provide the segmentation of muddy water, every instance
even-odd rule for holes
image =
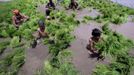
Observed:
[[[91,37],[91,33],[92,29],[96,28],[100,29],[100,24],[99,24],[95,22],[93,22],[83,25],[81,25],[77,28],[75,29],[73,33],[76,37],[76,40],[71,43],[71,47],[68,49],[72,51],[72,53],[73,61],[72,61],[76,68],[79,72],[79,75],[91,75],[93,71],[94,68],[95,70],[96,65],[101,63],[103,64],[107,64],[111,61],[107,58],[103,61],[97,61],[97,58],[96,57],[94,58],[89,57],[89,55],[87,51],[86,46],[88,43],[89,38]]]
[[[42,69],[44,66],[44,61],[48,59],[49,58],[48,53],[48,47],[43,45],[44,44],[42,44],[38,45],[35,49],[28,49],[26,52],[26,61],[22,68],[20,70],[18,75],[35,75],[36,74],[38,70],[42,70]]]
[[[117,31],[118,32],[131,39],[134,40],[134,22],[129,22],[119,25],[111,25],[110,27],[113,31]]]
[[[131,8],[134,8],[134,0],[110,0],[112,1],[120,4]]]
[[[39,12],[45,15],[46,8],[45,10],[46,6],[46,4],[42,4],[44,5],[40,5],[37,9]]]
[[[82,24],[74,30],[73,35],[74,35],[76,36],[76,40],[71,43],[71,47],[69,48],[72,52],[73,62],[76,68],[80,73],[78,74],[83,75],[91,75],[93,71],[98,63],[108,64],[111,61],[107,58],[102,62],[100,62],[96,61],[96,58],[89,58],[89,56],[87,52],[86,46],[88,43],[89,38],[91,37],[91,33],[92,29],[96,28],[101,29],[101,26],[102,24],[97,23],[93,21],[91,21],[87,24]],[[134,40],[134,24],[133,22],[129,22],[127,23],[119,25],[121,26],[117,25],[111,25],[110,28],[114,31],[116,31],[133,40]],[[134,55],[134,50],[132,50],[130,51],[131,55]]]
[[[67,10],[67,14],[70,15],[73,13],[77,14],[76,15],[76,19],[82,21],[84,17],[85,16],[89,16],[93,18],[97,17],[98,15],[102,15],[98,12],[99,11],[92,8],[83,8],[85,9],[78,10],[72,11],[74,10]]]
[[[111,24],[110,27],[112,30],[117,32],[132,40],[134,40],[134,22],[129,22],[119,25],[115,25]],[[128,53],[132,56],[134,56],[134,49],[133,49]]]
[[[79,20],[82,20],[84,16],[91,16],[93,18],[97,17],[97,16],[101,14],[96,10],[91,8],[84,8],[86,9],[82,9],[82,10],[77,12],[76,14],[76,18]]]
[[[78,28],[77,27],[73,33],[76,37],[77,40],[77,38],[87,41],[90,39],[88,38],[92,36],[91,35],[92,29],[96,28],[101,29],[101,24],[97,23],[93,21],[91,21],[87,24],[80,25]]]
[[[43,13],[41,14],[45,15],[46,8],[46,4],[45,4],[38,6],[37,10],[39,11],[37,12]],[[66,10],[62,7],[57,5],[55,11],[58,10],[64,10],[62,11]],[[45,17],[45,16],[44,15],[44,17]]]
[[[12,50],[11,49],[7,47],[1,55],[0,53],[0,59],[4,58],[6,56],[12,52]],[[10,38],[0,38],[0,42],[4,41],[11,40]]]
[[[86,46],[88,43],[89,38],[91,37],[91,33],[92,29],[97,28],[101,29],[101,26],[102,24],[97,23],[93,21],[91,21],[87,24],[82,24],[74,30],[73,34],[76,36],[76,40],[71,43],[71,47],[69,48],[72,52],[73,57],[73,61],[72,61],[74,64],[76,68],[79,72],[80,75],[91,75],[93,71],[98,63],[108,64],[110,62],[109,58],[107,58],[102,62],[100,62],[96,61],[96,58],[89,58],[89,56],[87,52]],[[134,23],[132,22],[127,22],[127,23],[119,25],[112,25],[111,23],[110,28],[114,31],[116,31],[133,40],[134,40]],[[83,17],[88,15],[92,12],[93,12],[93,14],[89,15],[91,16],[95,16],[99,15],[99,13],[95,14],[94,13],[94,12],[95,11],[90,11],[90,13],[88,9],[84,9],[81,11],[77,11],[77,14],[76,19],[81,20],[82,20]],[[134,50],[132,50],[130,51],[131,55],[134,55]]]
[[[5,2],[10,1],[12,0],[0,0],[0,2]]]

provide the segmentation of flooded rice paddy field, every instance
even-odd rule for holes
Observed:
[[[72,51],[72,55],[73,61],[71,62],[73,62],[76,68],[79,72],[80,75],[91,75],[92,72],[96,65],[96,64],[100,63],[105,64],[111,63],[110,62],[109,58],[107,58],[103,61],[97,61],[96,58],[89,58],[89,54],[87,52],[86,46],[88,43],[89,38],[91,37],[91,33],[92,29],[97,28],[99,28],[100,29],[102,24],[92,21],[88,22],[90,23],[85,24],[81,24],[76,28],[75,29],[72,33],[76,38],[75,40],[71,42],[71,46],[68,48]],[[28,49],[26,52],[26,61],[25,63],[19,72],[19,74],[17,75],[34,75],[35,71],[40,70],[42,68],[44,61],[48,59],[48,47],[41,44],[39,45],[38,45],[36,49]],[[116,31],[120,33],[130,39],[134,40],[134,22],[129,22],[119,25],[117,25],[111,24],[110,27],[113,31]],[[90,11],[90,9],[84,9],[82,10],[77,12],[76,19],[81,20],[82,20],[84,16],[89,15],[92,17],[94,17],[100,14],[97,10],[94,10]],[[133,8],[134,8],[134,0],[113,0],[111,1],[116,2],[122,5],[127,6]],[[44,5],[38,10],[41,11],[43,13],[45,13],[45,11],[41,9],[44,9]],[[130,52],[133,56],[134,54],[134,50],[131,50]],[[6,0],[0,0],[0,2],[3,1],[8,1]]]

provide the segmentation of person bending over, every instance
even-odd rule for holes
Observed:
[[[35,48],[36,46],[40,41],[38,41],[42,38],[44,38],[48,36],[47,32],[45,30],[45,25],[44,21],[40,20],[38,22],[39,27],[35,33],[33,35],[35,38],[32,44],[32,48]]]
[[[92,36],[89,40],[89,44],[87,45],[88,53],[91,54],[97,54],[97,58],[98,60],[101,59],[103,60],[104,59],[104,55],[103,57],[102,52],[96,49],[95,46],[97,43],[103,41],[103,38],[101,36],[101,31],[98,29],[96,28],[92,30]]]
[[[69,8],[67,9],[74,9],[72,10],[79,9],[78,4],[75,0],[71,0],[70,5],[69,3]]]
[[[12,21],[16,28],[19,28],[20,24],[21,24],[29,19],[29,17],[22,14],[21,14],[19,10],[16,9],[14,10],[13,11],[14,16],[12,17]]]
[[[55,5],[53,1],[51,0],[49,0],[48,4],[47,2],[46,8],[53,9],[55,9]]]
[[[55,9],[55,5],[53,1],[51,0],[49,0],[49,1],[46,6],[46,19],[50,19],[50,15],[51,11]]]
[[[87,46],[88,51],[89,49],[89,53],[96,53],[97,51],[97,49],[95,47],[96,43],[97,43],[102,40],[101,35],[101,31],[98,29],[96,28],[92,30],[92,36],[89,40],[89,44]]]

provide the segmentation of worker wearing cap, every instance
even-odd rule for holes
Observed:
[[[19,29],[20,24],[21,24],[29,19],[29,17],[21,14],[19,10],[16,9],[14,10],[13,11],[14,16],[12,18],[13,23],[17,29],[18,27]]]

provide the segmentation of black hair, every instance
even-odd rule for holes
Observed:
[[[96,37],[100,37],[101,35],[101,31],[98,29],[96,28],[92,30],[92,36]]]
[[[53,1],[51,0],[48,1],[51,3],[53,3]]]
[[[51,13],[50,9],[47,9],[46,12],[46,16],[50,16],[50,11]]]
[[[45,27],[45,25],[44,21],[40,20],[39,19],[38,23],[40,27]]]

